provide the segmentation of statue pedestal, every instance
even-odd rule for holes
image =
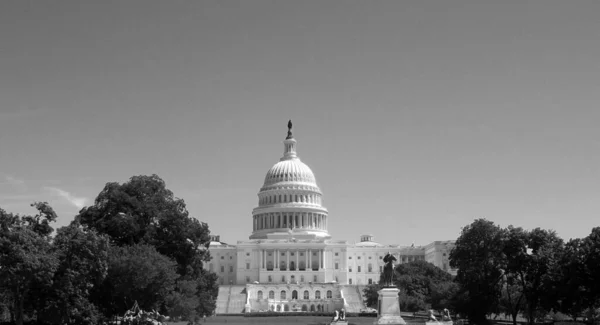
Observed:
[[[399,299],[398,294],[400,289],[394,288],[384,288],[378,292],[379,297],[378,300],[378,315],[377,320],[372,323],[376,325],[381,324],[406,325],[406,323],[403,319],[400,314]]]
[[[339,320],[337,321],[333,321],[329,324],[332,325],[348,325],[348,324],[347,320]]]

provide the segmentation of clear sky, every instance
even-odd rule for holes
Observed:
[[[90,204],[108,181],[124,182],[133,175],[159,174],[175,194],[185,200],[192,215],[209,224],[211,231],[230,243],[247,239],[252,229],[251,214],[267,170],[282,156],[287,121],[292,118],[299,157],[313,169],[330,215],[329,230],[335,239],[358,241],[361,233],[372,233],[380,243],[423,245],[435,240],[456,239],[462,227],[482,216],[499,224],[554,229],[565,239],[588,236],[593,226],[600,226],[600,1],[467,1],[459,0],[421,1],[221,1],[8,1],[0,1],[0,206],[9,212],[32,213],[31,201],[49,201],[60,216],[58,226],[68,224],[81,206]]]

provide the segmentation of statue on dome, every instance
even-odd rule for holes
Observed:
[[[393,279],[394,277],[394,262],[398,260],[389,252],[388,252],[383,259],[383,260],[385,264],[383,268],[382,280],[383,284],[382,282],[383,287],[394,287]]]
[[[292,130],[292,124],[291,120],[289,120],[288,125],[288,131],[286,139],[291,139],[293,138],[291,128]]]

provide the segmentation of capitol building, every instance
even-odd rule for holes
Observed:
[[[345,240],[333,239],[328,230],[329,213],[324,204],[323,196],[312,170],[297,156],[297,142],[292,133],[290,120],[287,136],[283,142],[283,155],[275,165],[269,169],[258,193],[258,206],[252,210],[252,230],[248,240],[238,241],[235,245],[221,242],[219,236],[213,234],[209,249],[212,259],[203,266],[218,275],[220,286],[216,314],[267,311],[303,311],[328,312],[345,307],[348,312],[359,312],[364,306],[361,292],[364,286],[378,282],[383,265],[383,258],[388,252],[396,257],[398,263],[405,263],[417,260],[424,260],[452,274],[457,272],[449,267],[449,254],[455,241],[436,241],[424,246],[387,245],[376,242],[371,234],[360,235],[360,241],[352,243]]]

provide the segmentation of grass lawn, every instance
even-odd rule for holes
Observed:
[[[321,325],[327,324],[331,321],[331,317],[323,316],[293,316],[271,317],[254,317],[232,316],[217,316],[207,318],[205,323],[201,322],[197,324],[201,325],[207,324],[229,324],[233,325],[254,324],[279,324],[277,325],[292,324]],[[372,325],[376,318],[374,317],[349,317],[347,318],[349,325]],[[424,324],[424,321],[414,321],[407,319],[405,319],[409,325],[416,324]],[[187,325],[187,322],[168,322],[167,325]]]

